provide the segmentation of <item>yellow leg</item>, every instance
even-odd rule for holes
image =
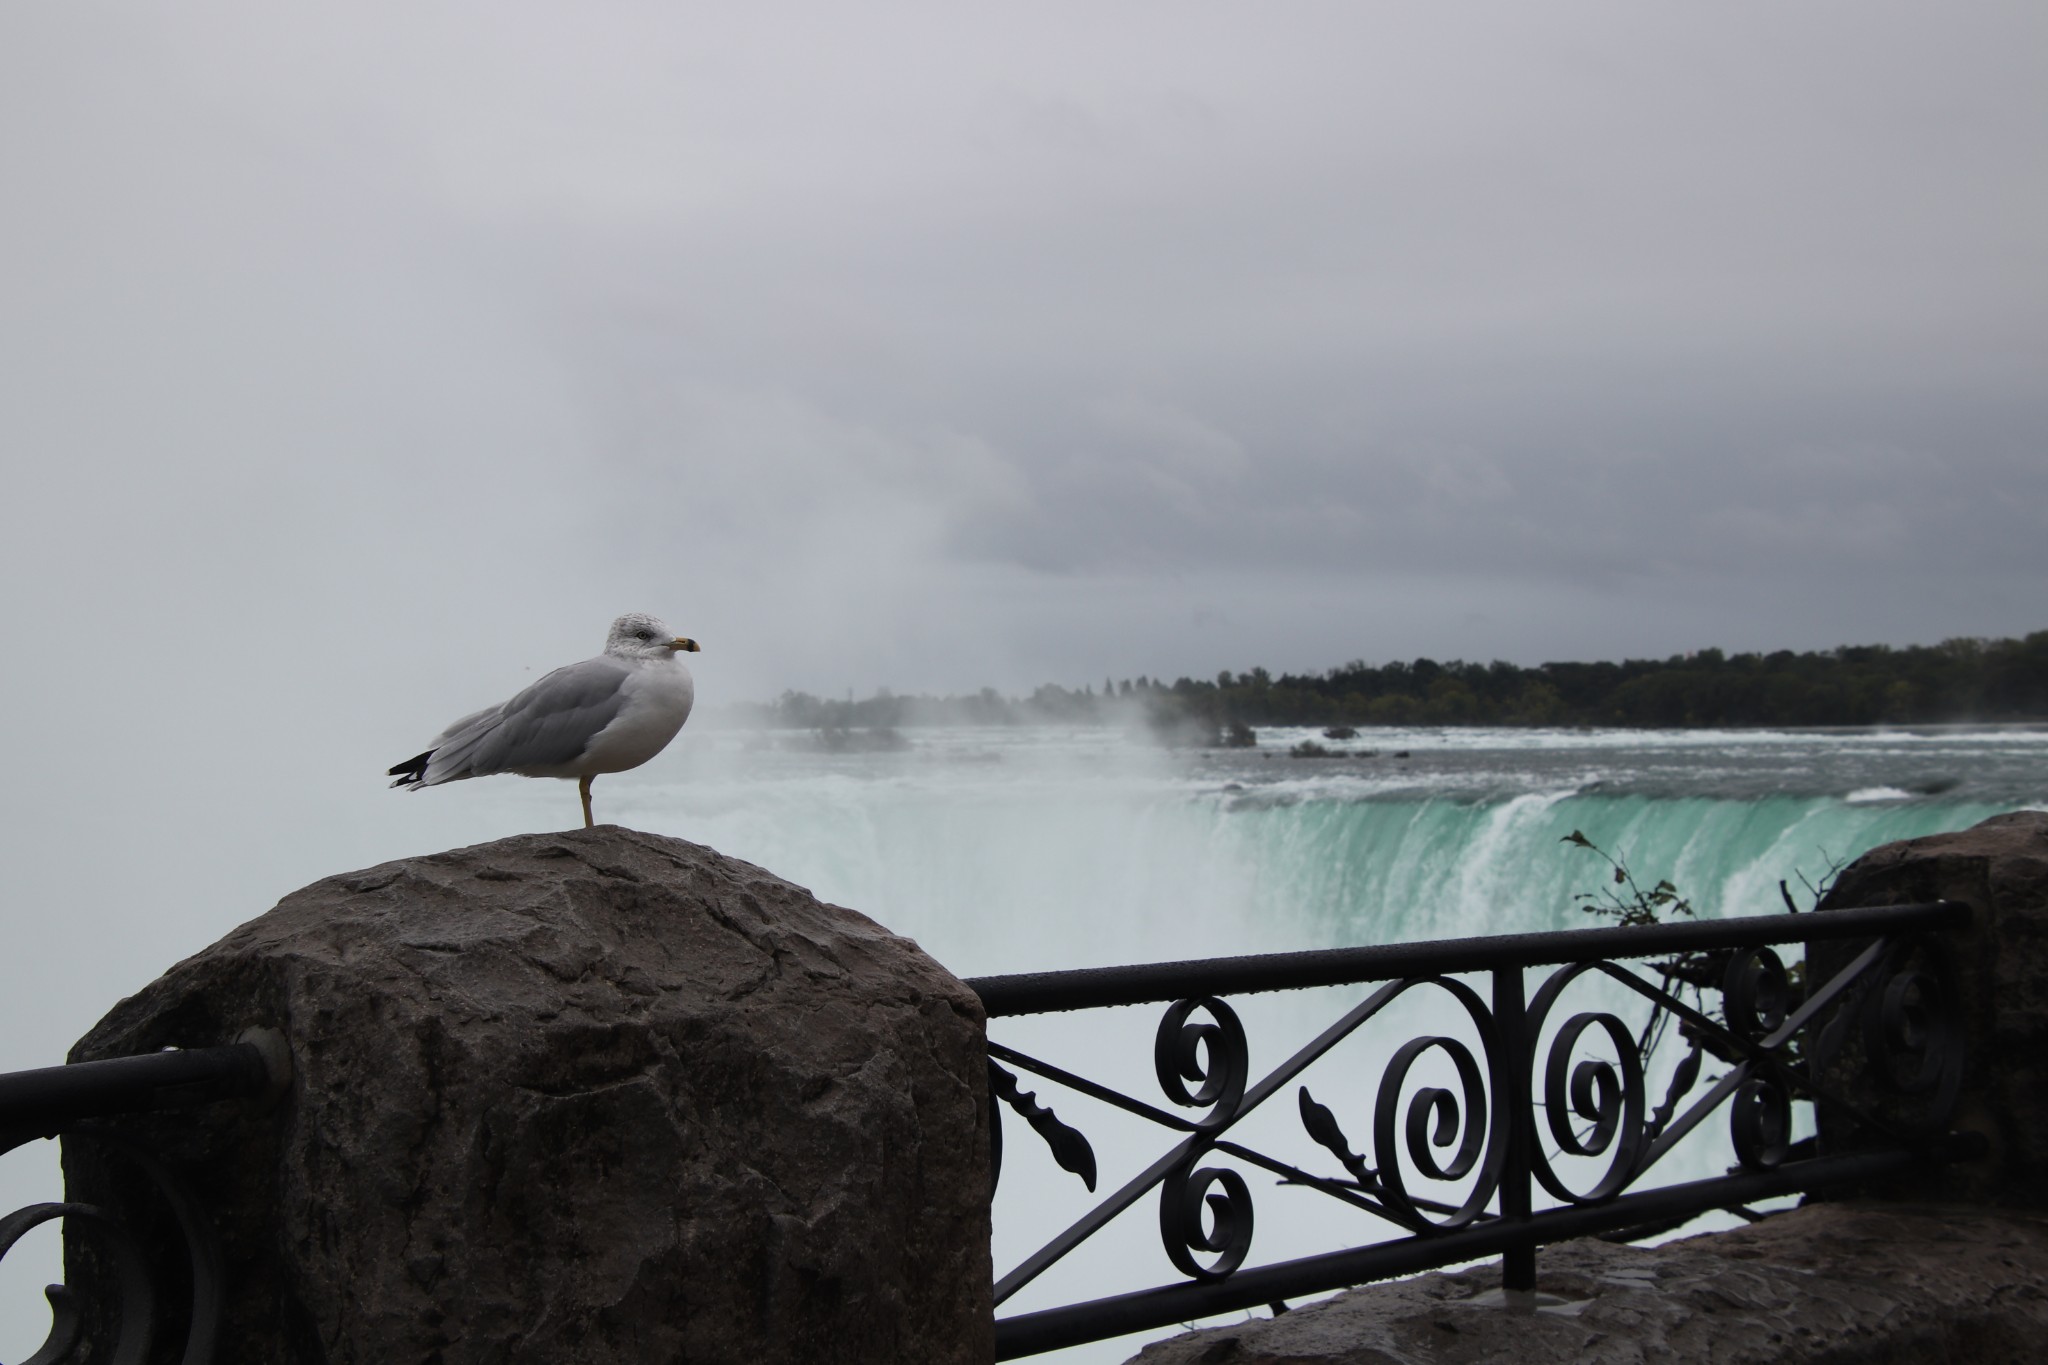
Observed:
[[[591,785],[593,778],[588,776],[579,779],[579,793],[581,800],[583,815],[586,829],[594,827],[591,799]]]

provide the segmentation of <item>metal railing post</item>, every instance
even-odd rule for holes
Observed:
[[[1501,1218],[1506,1225],[1527,1224],[1532,1211],[1530,1145],[1534,1138],[1530,1056],[1534,1040],[1527,1036],[1527,1010],[1522,967],[1508,965],[1493,972],[1493,1009],[1502,1073],[1496,1079],[1493,1101],[1496,1107],[1495,1121],[1505,1124],[1505,1148],[1499,1197]],[[1536,1250],[1534,1243],[1519,1243],[1503,1250],[1502,1289],[1509,1295],[1534,1293]]]

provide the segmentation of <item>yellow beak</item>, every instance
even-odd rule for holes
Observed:
[[[679,637],[669,642],[673,650],[684,652],[700,652],[700,647],[693,639]]]

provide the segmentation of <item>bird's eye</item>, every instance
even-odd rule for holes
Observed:
[[[654,639],[652,631],[642,629],[635,632],[636,637],[644,641]]]

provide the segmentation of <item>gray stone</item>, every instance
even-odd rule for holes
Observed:
[[[2048,1347],[2048,1218],[1975,1209],[1837,1205],[1802,1208],[1746,1228],[1645,1249],[1583,1240],[1545,1249],[1538,1258],[1540,1311],[1511,1309],[1500,1301],[1498,1266],[1362,1288],[1276,1317],[1194,1332],[1145,1348],[1132,1365],[1476,1365],[1480,1362],[1699,1365],[1920,1365],[1935,1360],[2001,1365],[2040,1361]]]
[[[1893,905],[1956,899],[1972,906],[1973,923],[1947,945],[1967,1056],[1960,1105],[1951,1128],[1982,1134],[1991,1144],[1987,1158],[1953,1165],[1880,1191],[1914,1197],[2048,1211],[2048,812],[2022,811],[1992,817],[1965,831],[1895,842],[1873,849],[1842,870],[1820,908]],[[1887,1141],[1881,1134],[1865,1135],[1849,1117],[1825,1104],[1819,1112],[1821,1142],[1832,1152]],[[1820,980],[1857,945],[1814,945],[1809,957]],[[1890,1111],[1891,1102],[1874,1093],[1855,1096],[1866,1108]]]
[[[296,893],[119,1005],[73,1050],[73,1061],[230,1040],[252,1025],[280,1030],[295,1060],[290,1094],[267,1108],[225,1105],[118,1125],[186,1171],[222,1221],[229,1287],[223,1363],[482,1362],[978,1362],[992,1355],[982,1014],[976,997],[908,941],[752,866],[689,843],[607,827],[500,841],[327,879]],[[122,1165],[89,1142],[66,1142],[70,1198],[139,1203]],[[90,1275],[90,1251],[78,1250],[72,1273]]]

